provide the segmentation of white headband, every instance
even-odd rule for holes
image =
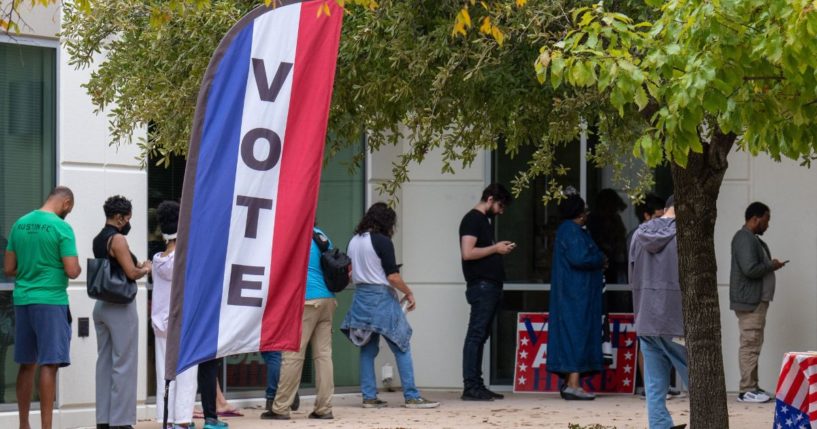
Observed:
[[[173,234],[162,234],[163,238],[166,242],[168,241],[175,240],[177,236],[177,234],[175,233]]]

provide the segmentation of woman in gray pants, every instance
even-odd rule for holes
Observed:
[[[136,399],[138,356],[138,315],[135,301],[128,304],[117,304],[98,300],[95,305],[93,315],[97,338],[98,357],[96,364],[96,420],[98,429],[130,428],[136,424]],[[107,199],[103,207],[106,218],[106,223],[102,230],[93,240],[93,250],[96,258],[109,258],[112,270],[122,270],[129,279],[134,280],[141,278],[151,272],[151,263],[147,261],[140,263],[130,251],[125,235],[130,231],[130,220],[132,212],[131,202],[124,197],[116,195]]]

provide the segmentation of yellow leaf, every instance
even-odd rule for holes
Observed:
[[[491,34],[492,26],[490,17],[484,17],[480,28],[479,31],[484,34]]]
[[[452,36],[455,36],[459,34],[465,36],[466,32],[464,27],[464,23],[458,20],[454,22],[454,26],[452,32]]]
[[[470,28],[472,26],[469,14],[467,8],[462,8],[459,12],[455,18],[454,27],[452,31],[452,35],[455,36],[459,34],[466,35],[466,28]]]
[[[504,41],[504,35],[501,31],[497,26],[493,26],[492,29],[492,34],[494,38],[500,46],[502,46]]]

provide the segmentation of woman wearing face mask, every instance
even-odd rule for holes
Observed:
[[[96,420],[98,429],[130,428],[136,424],[136,400],[138,353],[138,319],[136,301],[126,304],[118,304],[97,300],[93,312],[94,323],[97,336],[97,344],[98,356],[96,364]],[[148,260],[140,263],[130,250],[126,237],[131,227],[129,222],[132,214],[132,203],[124,197],[117,195],[107,199],[103,207],[107,223],[93,241],[93,250],[95,258],[109,258],[112,270],[122,270],[129,279],[138,280],[151,272],[151,264]]]

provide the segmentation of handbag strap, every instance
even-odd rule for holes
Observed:
[[[111,253],[112,239],[117,235],[121,235],[118,233],[113,233],[108,239],[106,248],[107,250],[106,255],[109,260],[112,256]]]

